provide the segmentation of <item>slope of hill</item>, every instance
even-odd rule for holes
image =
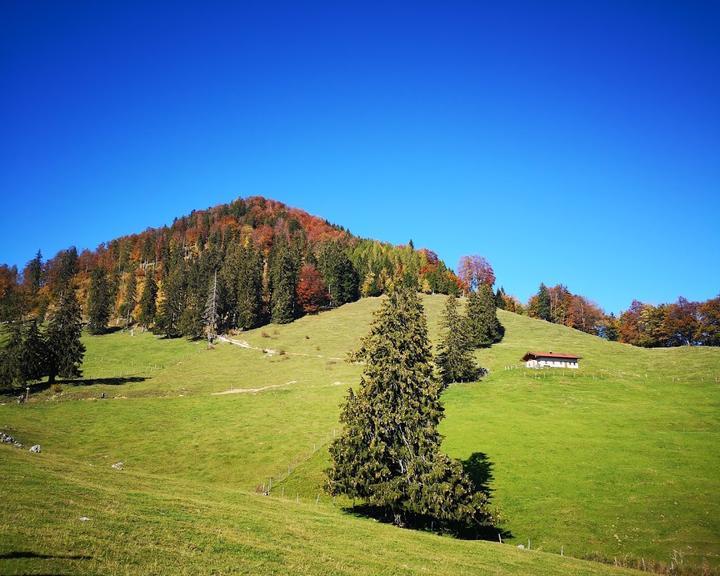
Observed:
[[[4,476],[0,492],[3,508],[0,572],[59,571],[66,573],[165,573],[178,562],[175,572],[274,573],[466,573],[489,570],[499,573],[615,573],[613,568],[570,560],[567,556],[641,557],[669,562],[672,556],[688,565],[717,564],[720,547],[718,454],[720,349],[647,350],[611,343],[570,329],[500,311],[507,334],[502,343],[477,355],[492,372],[483,382],[452,386],[446,393],[445,448],[461,459],[481,451],[491,465],[495,502],[502,510],[514,544],[531,542],[532,549],[566,554],[565,558],[488,543],[458,541],[397,529],[347,515],[321,491],[326,444],[337,427],[338,408],[349,386],[357,382],[362,368],[341,360],[366,332],[378,298],[367,299],[294,322],[245,332],[209,351],[200,343],[119,333],[85,339],[88,350],[84,383],[65,386],[59,398],[46,391],[25,405],[0,405],[0,426],[26,444],[41,443],[44,452],[35,456],[0,445]],[[518,368],[520,356],[530,348],[572,352],[583,356],[580,372],[536,372]],[[432,337],[436,342],[444,296],[424,298]],[[255,494],[255,489],[273,483],[269,498]],[[9,558],[20,550],[46,557]],[[122,472],[109,466],[123,460]]]

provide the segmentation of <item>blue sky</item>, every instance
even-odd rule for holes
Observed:
[[[453,267],[461,255],[479,253],[490,259],[504,288],[525,300],[540,284],[561,282],[613,312],[627,307],[633,298],[656,303],[677,298],[705,299],[720,293],[720,5],[715,2],[619,2],[281,3],[35,2],[9,0],[0,4],[0,262],[23,265],[39,247],[47,257],[72,244],[84,249],[120,235],[171,222],[173,217],[241,196],[265,195],[320,215],[363,236],[430,247]]]

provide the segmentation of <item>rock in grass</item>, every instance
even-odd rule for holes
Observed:
[[[41,446],[39,445],[34,445],[28,450],[32,453],[40,453],[41,451]]]
[[[123,470],[124,466],[124,464],[121,460],[120,462],[117,462],[111,465],[112,468],[118,470]]]

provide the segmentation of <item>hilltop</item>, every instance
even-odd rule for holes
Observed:
[[[361,367],[342,361],[366,331],[379,298],[365,299],[284,325],[271,325],[244,332],[210,350],[198,342],[159,339],[148,333],[117,333],[83,338],[88,349],[83,382],[63,385],[60,396],[45,390],[26,405],[0,405],[0,427],[26,444],[42,444],[40,456],[0,445],[4,477],[1,499],[4,503],[2,555],[24,550],[47,557],[0,559],[0,571],[11,573],[40,569],[77,573],[195,572],[200,568],[221,573],[387,574],[432,572],[453,574],[492,570],[499,574],[618,573],[617,569],[571,559],[589,556],[663,562],[682,561],[685,566],[717,565],[720,542],[717,471],[720,457],[716,449],[720,352],[717,348],[643,349],[606,341],[559,325],[498,311],[507,333],[502,343],[476,354],[491,373],[480,383],[454,385],[445,393],[444,448],[460,459],[481,452],[490,468],[494,501],[505,516],[506,544],[462,541],[383,526],[348,514],[322,492],[325,446],[337,430],[338,409],[348,387],[358,383]],[[536,348],[581,354],[580,371],[528,371],[519,366],[522,354]],[[443,296],[424,297],[431,337],[437,344]],[[515,545],[529,541],[532,551],[519,551]],[[125,465],[121,472],[110,467],[119,460]]]
[[[342,305],[363,296],[378,296],[399,282],[411,282],[427,293],[458,293],[463,283],[430,249],[415,249],[411,241],[400,247],[377,240],[358,238],[342,227],[279,202],[256,196],[209,208],[175,219],[173,224],[106,241],[93,250],[78,251],[73,245],[44,262],[40,252],[21,270],[0,264],[0,322],[45,318],[68,287],[75,293],[94,332],[103,332],[109,324],[139,323],[169,336],[202,337],[212,323],[215,329],[253,328],[270,322],[289,322],[305,314]],[[209,295],[218,300],[213,323],[203,315]]]

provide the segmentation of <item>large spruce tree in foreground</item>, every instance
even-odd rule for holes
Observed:
[[[486,369],[478,367],[472,354],[473,348],[468,336],[466,319],[458,311],[458,300],[453,294],[447,298],[443,321],[443,326],[447,331],[445,336],[440,346],[436,361],[439,370],[441,381],[446,385],[452,382],[467,382],[476,380],[486,373]]]
[[[440,530],[456,530],[485,525],[491,521],[486,494],[476,491],[460,462],[449,458],[440,451],[441,437],[436,428],[444,415],[440,396],[443,386],[434,374],[424,312],[417,294],[406,288],[397,288],[388,298],[377,313],[369,334],[353,358],[366,363],[358,394],[351,390],[341,416],[345,431],[329,446],[333,465],[328,471],[328,491],[334,495],[344,494],[353,499],[361,499],[397,525],[432,526]]]
[[[61,295],[58,306],[48,326],[46,338],[48,355],[48,362],[49,382],[53,383],[57,375],[66,378],[77,378],[82,375],[81,366],[84,356],[85,348],[81,341],[82,323],[80,306],[71,287],[68,286]]]

